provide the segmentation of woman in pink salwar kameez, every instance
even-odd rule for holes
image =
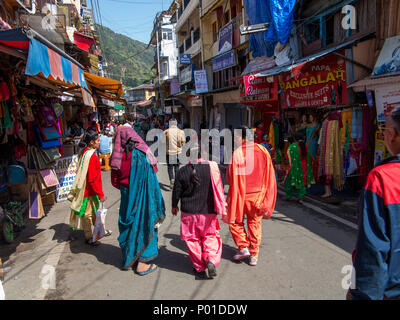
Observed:
[[[215,162],[203,160],[200,156],[196,163],[190,163],[180,169],[177,174],[173,190],[172,199],[172,214],[177,216],[178,210],[178,202],[181,201],[181,239],[185,241],[187,246],[189,256],[193,264],[193,268],[196,278],[207,279],[206,269],[208,272],[208,278],[212,278],[216,276],[216,269],[220,262],[222,251],[222,242],[219,233],[219,228],[218,214],[226,215],[226,206],[222,182],[218,166]],[[199,149],[192,149],[192,152],[196,152],[200,155]]]

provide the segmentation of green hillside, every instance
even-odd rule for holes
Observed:
[[[125,87],[134,87],[149,81],[155,75],[155,71],[151,69],[154,64],[154,50],[151,46],[146,50],[147,44],[132,39],[124,35],[116,33],[107,27],[96,26],[102,38],[102,49],[109,65],[106,70],[110,78],[121,81]]]

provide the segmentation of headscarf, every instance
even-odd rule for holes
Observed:
[[[146,154],[149,160],[154,172],[158,172],[157,165],[157,160],[156,158],[148,146],[136,132],[132,127],[123,126],[117,129],[115,139],[113,152],[111,158],[110,164],[113,169],[117,170],[121,168],[121,163],[126,144],[130,141],[133,141],[135,144],[135,148],[141,151]]]

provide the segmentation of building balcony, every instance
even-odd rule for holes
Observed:
[[[186,22],[192,14],[197,7],[198,9],[199,4],[199,0],[191,0],[189,1],[183,1],[180,8],[182,8],[182,4],[185,5],[185,3],[183,2],[187,2],[182,12],[181,13],[179,9],[178,11],[178,18],[176,26],[176,30],[179,31],[179,30]]]

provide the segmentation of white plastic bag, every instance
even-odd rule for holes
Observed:
[[[93,233],[92,241],[94,242],[104,237],[105,233],[105,220],[107,212],[107,209],[105,209],[103,203],[101,203],[100,208],[97,210],[96,215],[96,219],[94,228]]]
[[[0,300],[5,300],[5,293],[3,287],[1,279],[0,281]]]

